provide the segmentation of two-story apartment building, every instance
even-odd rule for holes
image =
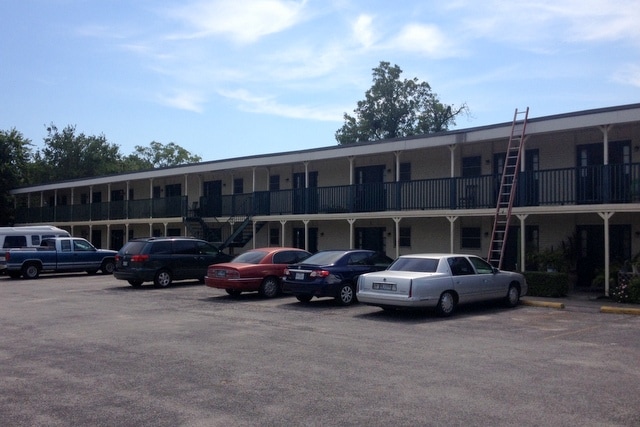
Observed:
[[[232,240],[231,249],[240,252],[251,247],[289,245],[313,250],[346,247],[379,249],[394,257],[402,254],[422,252],[467,252],[486,257],[491,239],[499,183],[512,126],[510,122],[409,138],[218,160],[176,167],[38,185],[15,190],[20,225],[51,224],[92,240],[96,245],[117,249],[132,237],[168,235],[193,235],[215,241]],[[576,253],[576,264],[582,285],[588,284],[598,269],[608,272],[610,263],[629,259],[640,251],[640,103],[536,118],[530,115],[527,124],[503,267],[524,270],[530,254],[571,244]]]

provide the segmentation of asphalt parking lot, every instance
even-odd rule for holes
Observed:
[[[306,306],[287,296],[266,301],[251,293],[235,298],[192,281],[161,290],[148,285],[135,289],[111,276],[78,274],[49,276],[30,281],[0,277],[0,426],[383,426],[449,425],[472,426],[507,426],[577,425],[640,426],[640,316],[601,313],[594,307],[568,305],[562,310],[523,304],[512,310],[496,304],[462,307],[454,317],[444,320],[429,312],[387,312],[368,306],[337,307],[331,300],[314,300]]]

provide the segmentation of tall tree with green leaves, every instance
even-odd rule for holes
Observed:
[[[163,144],[156,141],[152,141],[147,148],[136,144],[134,153],[128,156],[125,160],[132,165],[137,165],[141,168],[157,168],[168,167],[191,163],[196,163],[201,161],[201,157],[197,155],[192,155],[189,151],[173,142],[167,144]]]
[[[34,155],[35,170],[34,183],[66,180],[94,176],[99,176],[122,172],[122,156],[118,145],[109,143],[104,135],[95,136],[95,135],[88,136],[83,133],[77,134],[75,126],[68,125],[61,131],[52,123],[47,129],[48,135],[44,139],[45,146]]]
[[[398,65],[391,66],[389,62],[381,61],[379,66],[373,69],[373,85],[365,94],[365,99],[357,102],[357,107],[354,111],[355,115],[344,114],[344,125],[336,132],[335,137],[339,144],[346,144],[363,141],[373,141],[446,131],[450,125],[455,125],[455,118],[462,113],[469,113],[466,103],[458,107],[441,103],[437,95],[432,92],[430,85],[426,82],[420,82],[417,78],[400,80],[402,71]]]
[[[27,139],[19,132],[15,128],[8,131],[0,130],[0,225],[4,226],[13,224],[15,219],[14,198],[10,193],[11,190],[26,184],[29,179],[29,163],[31,159],[31,141]]]

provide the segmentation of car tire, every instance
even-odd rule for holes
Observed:
[[[260,286],[259,290],[259,294],[263,297],[268,298],[272,298],[277,296],[280,292],[280,285],[278,279],[272,276],[264,278]]]
[[[515,307],[519,304],[520,296],[520,291],[517,285],[513,284],[512,283],[509,287],[507,295],[505,298],[505,302],[506,306],[511,308]]]
[[[439,299],[437,306],[437,311],[440,316],[445,317],[451,316],[455,310],[456,304],[455,296],[451,292],[447,291],[442,293]]]
[[[100,271],[104,274],[113,274],[113,273],[115,269],[115,261],[113,260],[105,260],[101,266]]]
[[[131,286],[136,287],[141,287],[143,282],[139,280],[129,279],[128,282]]]
[[[167,287],[171,284],[172,280],[172,276],[170,272],[164,269],[157,272],[154,278],[154,284],[156,287],[163,288]]]
[[[353,304],[357,301],[354,288],[351,284],[342,284],[339,289],[338,296],[335,298],[339,305],[346,306]]]
[[[234,297],[236,297],[240,295],[241,293],[241,291],[234,289],[225,289],[226,293],[231,296]]]
[[[29,263],[22,267],[22,276],[26,279],[34,279],[38,278],[40,273],[41,269],[39,265],[35,263]]]
[[[307,295],[300,295],[296,296],[296,298],[299,302],[304,303],[308,303],[311,301],[312,297],[313,296]]]

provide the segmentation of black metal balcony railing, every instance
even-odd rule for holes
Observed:
[[[181,218],[192,214],[201,217],[217,217],[259,215],[374,212],[385,211],[495,208],[499,177],[494,175],[430,179],[402,182],[379,183],[271,191],[260,191],[252,193],[235,195],[224,195],[217,198],[200,197],[196,211],[188,211],[188,201],[186,196],[152,199],[34,208],[19,208],[17,218],[23,218],[25,223],[34,223],[159,218]],[[541,206],[640,202],[640,164],[631,164],[558,169],[520,173],[514,206]]]

